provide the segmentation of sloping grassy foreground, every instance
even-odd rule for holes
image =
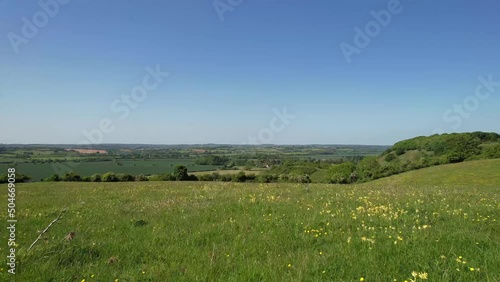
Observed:
[[[17,196],[18,212],[18,272],[15,277],[16,281],[358,281],[423,281],[500,281],[500,160],[475,162],[426,169],[356,186],[285,184],[190,183],[182,182],[98,183],[38,183],[19,185]],[[69,210],[29,253],[26,249],[56,216],[65,205]],[[2,231],[1,255],[6,256],[7,234]],[[8,281],[13,278],[2,265],[0,281]],[[71,231],[77,232],[74,240],[68,242],[62,239]],[[7,205],[5,193],[0,200]],[[0,219],[6,222],[6,214],[2,213]]]

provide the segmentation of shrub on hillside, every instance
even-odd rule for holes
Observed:
[[[484,148],[482,154],[487,158],[500,158],[500,143],[494,145],[488,146]]]
[[[95,174],[91,176],[91,181],[94,182],[101,182],[102,180],[102,179],[101,175],[97,174]]]
[[[135,181],[147,181],[149,180],[145,175],[141,174],[140,175],[136,175],[135,177]]]
[[[187,180],[190,181],[197,181],[199,180],[197,176],[193,174],[189,174]]]
[[[378,160],[378,157],[374,156],[370,156],[363,158],[358,164],[356,169],[357,173],[357,175],[361,181],[367,181],[372,180],[378,178],[378,172],[380,168],[380,164]]]
[[[68,172],[70,173],[66,173],[64,177],[62,179],[63,181],[67,181],[72,182],[81,181],[81,176],[74,172]]]
[[[405,152],[406,151],[402,148],[398,148],[394,151],[397,156],[403,155]]]
[[[309,175],[307,174],[303,174],[305,175],[300,175],[296,177],[296,182],[299,183],[310,183],[312,182]]]
[[[246,176],[244,172],[242,171],[241,171],[237,173],[232,176],[232,182],[245,182],[246,180]]]
[[[181,165],[177,165],[174,169],[173,175],[175,179],[176,180],[180,181],[189,180],[188,170],[187,167]]]
[[[396,157],[393,153],[390,154],[386,155],[385,160],[387,162],[389,162],[397,158]]]
[[[350,162],[346,162],[346,163],[339,164],[337,165],[333,165],[329,170],[329,182],[332,183],[344,184],[348,184],[353,182],[353,173],[354,173],[356,169],[356,165],[354,163]]]
[[[56,182],[62,181],[62,178],[57,174],[53,174],[52,176],[46,179],[45,180],[45,181]]]
[[[125,182],[130,182],[135,181],[135,177],[133,175],[127,174],[118,174],[117,177],[120,180],[118,181]]]
[[[117,175],[111,172],[109,172],[102,175],[102,182],[118,182],[119,180],[120,179],[116,176]]]
[[[278,176],[273,174],[267,174],[263,173],[258,176],[256,180],[261,183],[268,183],[277,182],[278,178]]]

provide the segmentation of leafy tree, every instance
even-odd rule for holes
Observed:
[[[45,181],[49,181],[58,182],[62,180],[60,176],[58,174],[54,174]]]
[[[70,173],[66,173],[64,177],[61,179],[64,181],[72,182],[81,181],[81,176],[77,174],[74,172],[68,172]]]
[[[261,183],[270,183],[275,182],[279,179],[278,178],[276,175],[272,174],[261,173],[257,178],[257,181]]]
[[[117,175],[111,172],[109,172],[102,175],[102,181],[105,182],[118,182],[119,180],[120,179],[116,176]]]
[[[330,183],[334,183],[345,184],[352,183],[352,173],[354,173],[356,169],[356,165],[354,163],[350,162],[346,162],[346,163],[339,164],[337,165],[333,165],[329,170],[329,181]]]
[[[117,176],[119,180],[120,181],[124,182],[128,182],[135,181],[135,177],[129,174],[118,174]]]
[[[296,182],[301,183],[310,183],[312,182],[309,175],[305,174],[306,175],[301,175],[296,178]]]
[[[242,171],[241,171],[237,173],[232,176],[232,181],[235,182],[245,182],[246,180],[246,176],[244,172]]]
[[[246,174],[246,180],[244,181],[249,182],[255,182],[256,178],[256,175],[253,173],[248,173],[250,174]]]
[[[403,155],[405,152],[406,151],[402,148],[398,148],[394,151],[397,156]]]
[[[500,158],[500,143],[496,144],[484,147],[483,150],[482,154],[487,158]]]
[[[197,176],[193,174],[191,174],[189,175],[187,180],[192,181],[197,181],[199,180]]]
[[[480,146],[479,148],[480,143],[479,139],[475,138],[472,134],[455,134],[448,137],[446,141],[449,149],[448,159],[450,163],[461,162],[470,157],[479,154],[481,151]]]
[[[386,155],[385,160],[387,162],[389,162],[397,158],[396,157],[393,153],[389,153],[391,154]]]
[[[175,180],[182,181],[189,180],[188,171],[187,167],[181,165],[177,165],[174,169],[173,175],[175,179]]]
[[[94,182],[101,182],[102,180],[102,179],[101,175],[97,174],[95,174],[91,176],[91,181]]]
[[[140,175],[136,175],[135,177],[135,181],[147,181],[149,180],[148,177],[144,176],[146,175],[141,174]]]
[[[198,176],[199,181],[213,181],[212,176],[211,174],[202,174]]]
[[[370,180],[379,178],[379,174],[378,173],[380,168],[380,164],[378,160],[378,157],[374,156],[369,156],[364,158],[358,163],[357,168],[357,176],[363,181],[368,181]]]

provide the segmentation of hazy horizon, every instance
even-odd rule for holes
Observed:
[[[394,144],[384,144],[380,145],[374,144],[311,144],[248,144],[239,144],[217,143],[183,143],[174,144],[176,143],[169,144],[155,143],[101,143],[99,144],[89,144],[91,146],[95,145],[96,147],[101,146],[137,145],[152,146],[380,146],[382,147],[387,146],[391,146]],[[0,143],[0,145],[4,145],[11,146],[15,145],[28,146],[60,146],[89,146],[89,145],[82,145],[75,143]]]

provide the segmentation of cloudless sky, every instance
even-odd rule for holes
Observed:
[[[281,132],[274,132],[270,144],[392,144],[400,140],[420,135],[431,135],[437,127],[445,132],[484,131],[500,132],[500,85],[486,100],[482,100],[463,118],[454,112],[443,118],[445,113],[474,95],[480,76],[500,82],[500,0],[458,1],[400,0],[400,14],[392,14],[391,21],[348,63],[339,46],[343,41],[354,46],[355,27],[363,29],[374,18],[370,12],[386,9],[390,1],[274,0],[246,0],[224,13],[222,22],[211,0],[127,1],[69,1],[25,44],[20,44],[15,52],[8,35],[13,33],[23,37],[23,16],[33,23],[33,16],[42,9],[38,1],[2,0],[0,7],[0,143],[77,143],[85,138],[81,131],[96,129],[103,118],[111,119],[116,129],[103,135],[103,143],[193,144],[202,143],[239,144],[265,131],[275,116],[273,109],[284,110],[296,116]],[[141,84],[147,68],[158,66],[170,75],[123,119],[110,109],[112,102]]]

